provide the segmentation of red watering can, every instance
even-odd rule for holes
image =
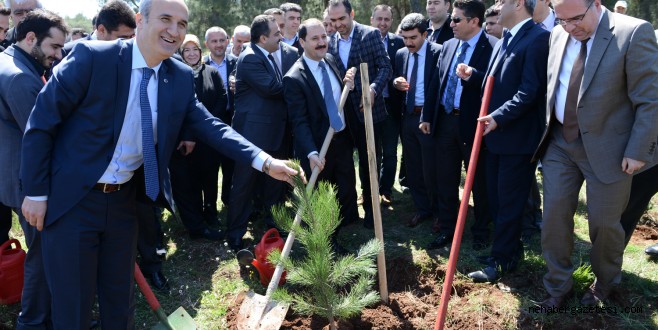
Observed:
[[[20,301],[24,282],[24,261],[26,256],[26,252],[22,248],[19,241],[15,239],[10,239],[0,246],[0,304],[12,304]],[[12,244],[16,245],[14,249],[9,248]]]

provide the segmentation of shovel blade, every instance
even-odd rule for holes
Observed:
[[[160,322],[153,327],[152,330],[196,330],[197,326],[193,319],[186,311],[183,307],[180,307],[170,315],[167,318],[168,326]]]
[[[260,295],[250,291],[246,295],[241,306],[238,316],[237,323],[239,330],[275,330],[280,328],[289,308],[288,304],[266,299],[265,296]]]

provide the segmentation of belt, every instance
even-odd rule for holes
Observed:
[[[448,115],[459,116],[460,114],[460,109],[458,108],[454,108],[453,107],[452,112],[448,113]]]
[[[114,192],[119,191],[124,184],[118,184],[100,183],[96,183],[93,187],[92,189],[95,190],[101,191],[104,193],[110,193]]]

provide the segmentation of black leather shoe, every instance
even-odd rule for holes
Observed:
[[[481,270],[469,273],[467,276],[477,283],[481,283],[488,282],[493,283],[499,279],[500,275],[494,266],[489,266]]]
[[[445,247],[451,244],[452,242],[452,237],[442,233],[433,241],[428,245],[428,249],[440,249]]]
[[[190,233],[190,239],[195,240],[203,238],[208,240],[215,241],[219,241],[223,239],[224,235],[222,231],[209,228],[205,228],[203,231],[195,233]]]
[[[235,252],[239,251],[243,249],[243,242],[241,238],[239,239],[232,239],[230,238],[226,241],[228,241],[229,248]]]
[[[144,276],[150,281],[151,287],[159,291],[169,291],[170,289],[170,285],[169,287],[168,281],[161,271],[158,271],[158,272]]]
[[[645,251],[645,253],[649,255],[654,257],[658,257],[658,243],[656,244],[655,244],[646,248]]]

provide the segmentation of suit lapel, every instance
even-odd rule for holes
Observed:
[[[449,72],[452,65],[452,61],[454,60],[454,56],[458,47],[459,43],[460,42],[449,42],[451,43],[443,44],[448,47],[446,47],[445,55],[444,60],[444,64],[446,65],[446,69],[442,74],[444,75],[441,77],[442,85],[441,83],[442,88],[446,86],[448,77],[449,76]]]
[[[132,40],[123,44],[118,55],[119,59],[117,62],[117,85],[116,89],[117,93],[116,98],[117,102],[115,104],[116,108],[114,112],[114,142],[116,143],[119,137],[125,116],[128,100],[130,85],[132,66],[132,48],[134,44]]]
[[[612,21],[612,17],[606,9],[602,18],[593,41],[593,43],[587,59],[582,82],[579,93],[579,100],[588,88],[592,80],[597,67],[600,63],[607,48],[613,37],[614,22]]]
[[[172,59],[168,59],[163,61],[158,74],[158,97],[157,110],[158,114],[157,118],[158,128],[158,152],[162,155],[164,155],[164,150],[167,134],[167,130],[169,119],[169,110],[171,109],[170,105],[172,104],[175,93],[173,89],[174,84],[173,82],[173,78],[169,72],[169,62]]]
[[[326,118],[327,114],[326,111],[326,107],[323,96],[320,89],[321,88],[318,84],[308,66],[304,60],[301,57],[299,60],[302,65],[300,72],[301,77],[308,83],[309,87],[315,98],[321,105],[323,109],[323,114]]]
[[[520,41],[525,35],[535,24],[532,19],[524,24],[521,28],[513,38],[510,44],[507,46],[505,54],[500,57],[496,56],[496,60],[492,69],[490,75],[495,75],[501,67],[500,63],[505,61],[508,55],[512,53],[514,49]],[[502,46],[502,42],[500,42],[500,47]],[[497,54],[500,52],[500,48]]]
[[[478,63],[480,58],[484,52],[487,44],[488,44],[488,41],[485,32],[481,33],[480,37],[472,54],[468,65],[472,66],[476,63]]]
[[[358,68],[360,63],[361,62],[359,58],[361,54],[361,50],[356,48],[361,47],[362,30],[359,24],[355,22],[354,25],[354,31],[350,50],[348,58],[348,67],[346,70],[350,67],[355,66]],[[358,42],[354,41],[358,40]]]
[[[551,112],[554,106],[555,100],[554,94],[558,87],[560,70],[561,70],[562,61],[567,44],[570,40],[568,32],[561,31],[561,33],[556,40],[555,45],[551,45],[555,50],[554,61],[548,63],[552,63],[550,80],[548,82],[547,94],[548,106]]]
[[[428,42],[426,46],[426,50],[424,68],[424,90],[426,91],[431,79],[431,74],[434,69],[431,64],[434,62],[433,59],[433,55],[434,55],[431,48],[431,44]]]

